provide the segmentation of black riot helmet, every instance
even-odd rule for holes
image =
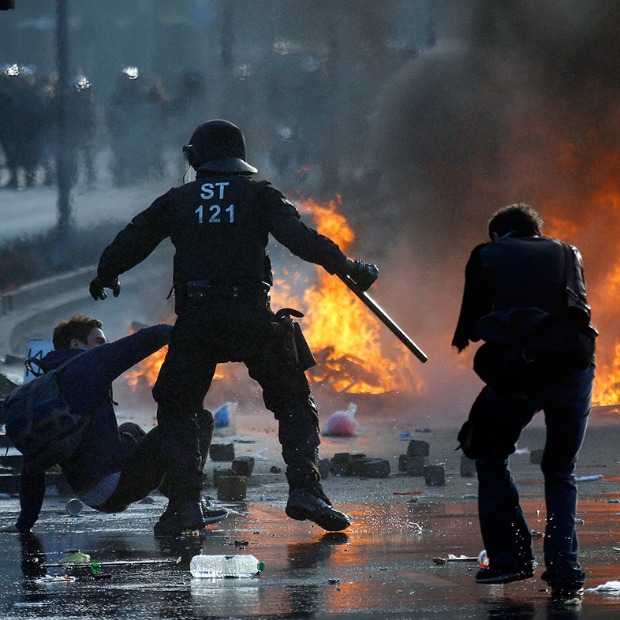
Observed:
[[[249,174],[257,174],[258,170],[246,162],[246,143],[242,132],[237,126],[227,120],[211,120],[201,125],[193,132],[188,145],[183,147],[183,151],[190,165],[197,171],[206,171]]]

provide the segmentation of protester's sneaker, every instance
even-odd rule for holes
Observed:
[[[550,609],[555,611],[559,614],[563,612],[568,613],[579,611],[582,607],[583,603],[583,588],[563,588],[552,587],[550,606]]]
[[[197,531],[203,529],[206,525],[202,502],[192,501],[185,501],[178,509],[174,510],[169,506],[164,512],[154,527],[155,536],[175,536],[187,531]]]
[[[532,561],[517,566],[501,568],[488,567],[479,570],[475,577],[476,583],[483,584],[503,584],[530,578],[534,575],[535,567],[535,563]]]
[[[216,507],[206,500],[202,500],[202,504],[204,520],[205,524],[209,524],[218,522],[224,519],[229,515],[229,511],[225,508],[221,507]]]
[[[297,520],[309,520],[315,523],[324,529],[330,531],[337,531],[345,529],[351,524],[351,520],[349,516],[341,512],[336,510],[324,499],[316,496],[309,491],[301,489],[291,489],[285,511],[290,518]]]
[[[580,606],[583,598],[584,590],[582,587],[565,587],[552,586],[551,596],[554,601],[558,602],[564,606]]]

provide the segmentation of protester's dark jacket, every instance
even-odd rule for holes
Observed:
[[[161,324],[145,328],[120,340],[90,349],[61,373],[61,389],[70,406],[77,411],[92,411],[92,419],[77,450],[70,458],[59,464],[68,483],[79,494],[96,484],[102,477],[121,470],[124,462],[132,453],[135,448],[135,440],[129,435],[119,433],[111,396],[112,382],[124,372],[168,343],[172,325]],[[21,474],[20,491],[21,512],[17,524],[19,530],[28,531],[37,520],[45,493],[45,473],[30,474],[25,468]],[[86,350],[71,348],[52,351],[41,360],[42,367],[47,370],[53,369],[68,359]]]
[[[107,282],[141,262],[168,236],[176,250],[174,260],[174,279],[176,283],[192,280],[202,280],[228,284],[271,281],[271,271],[266,252],[269,234],[303,260],[321,265],[330,273],[344,272],[346,257],[334,242],[302,223],[299,213],[281,192],[265,181],[255,181],[246,175],[203,173],[197,180],[170,190],[155,200],[151,206],[136,216],[102,253],[98,268],[98,276]]]
[[[551,313],[561,313],[567,309],[566,279],[562,246],[551,239],[544,237],[525,235],[514,232],[498,240],[479,245],[472,252],[466,266],[464,290],[461,309],[452,344],[461,351],[471,342],[481,340],[476,330],[476,323],[480,317],[496,310],[520,307],[536,307]]]

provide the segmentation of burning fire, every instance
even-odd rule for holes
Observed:
[[[418,391],[423,385],[412,369],[411,354],[405,350],[385,353],[381,341],[381,324],[345,286],[341,281],[317,266],[317,282],[307,288],[301,298],[292,293],[291,281],[300,283],[301,274],[285,272],[286,280],[278,277],[272,293],[274,311],[281,307],[296,307],[308,316],[301,323],[306,338],[319,364],[308,372],[309,379],[336,392],[378,394],[402,391],[407,392]],[[300,206],[300,211],[313,217],[318,232],[334,240],[346,254],[353,242],[355,236],[345,217],[338,212],[340,198],[323,205],[307,199]],[[144,384],[153,386],[167,351],[166,347],[142,362],[126,375],[129,385],[135,389]],[[221,364],[214,380],[230,377],[227,365]]]
[[[125,373],[125,378],[129,386],[136,390],[144,386],[149,388],[154,385],[157,379],[160,368],[163,363],[168,350],[167,345],[161,349],[157,351],[134,367],[135,368]],[[137,331],[135,327],[131,326],[130,333]]]
[[[319,364],[308,372],[316,382],[322,382],[337,392],[376,394],[400,391],[412,392],[412,388],[421,387],[413,372],[410,353],[404,349],[395,353],[386,354],[381,342],[381,324],[354,295],[350,293],[339,279],[330,275],[321,268],[317,268],[317,283],[307,289],[303,297],[303,305],[307,310],[308,322],[304,326],[304,332]],[[340,198],[322,206],[310,199],[300,204],[300,211],[312,214],[318,232],[334,240],[346,255],[356,237],[344,216],[338,212]]]
[[[589,226],[577,224],[558,216],[547,217],[546,232],[551,236],[567,240],[579,239],[575,243],[585,255],[584,257],[589,301],[592,307],[593,323],[601,331],[597,341],[596,370],[592,401],[594,406],[611,406],[620,404],[620,336],[618,332],[617,309],[620,303],[620,256],[613,251],[617,246],[615,235],[616,225],[620,203],[620,188],[617,184],[615,170],[610,170],[610,161],[588,175],[597,185],[588,199]],[[606,248],[605,259],[611,267],[594,279],[589,277],[597,268],[602,269],[607,263],[599,261],[595,264],[588,258],[596,256],[602,246]],[[548,205],[550,213],[562,213],[562,208],[558,205]],[[616,167],[619,158],[613,158],[613,162]],[[602,226],[603,230],[596,230],[597,225]]]
[[[618,405],[620,401],[620,337],[616,336],[617,332],[610,334],[603,326],[602,336],[598,338],[597,361],[593,398],[593,404],[600,406]],[[613,315],[617,316],[615,311],[620,301],[620,265],[617,265],[605,278],[600,288],[592,298],[593,313],[595,322],[597,318],[597,309],[611,308]],[[605,342],[604,338],[610,336],[615,340],[611,351],[611,355],[600,346],[600,341]],[[617,325],[617,318],[611,323]]]

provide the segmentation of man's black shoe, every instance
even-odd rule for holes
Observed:
[[[309,520],[315,523],[327,531],[339,531],[347,528],[351,522],[350,517],[343,513],[332,508],[327,502],[308,491],[300,489],[291,489],[285,511],[288,516],[296,520]]]
[[[534,575],[535,567],[535,562],[529,562],[522,565],[506,568],[496,568],[490,567],[479,570],[475,578],[476,583],[483,584],[503,584],[530,578]]]
[[[209,505],[204,499],[199,502],[191,501],[185,502],[175,511],[169,506],[154,526],[155,535],[160,536],[176,536],[186,531],[196,531],[203,530],[207,524],[222,520],[228,515],[228,511],[224,508],[216,508]]]

